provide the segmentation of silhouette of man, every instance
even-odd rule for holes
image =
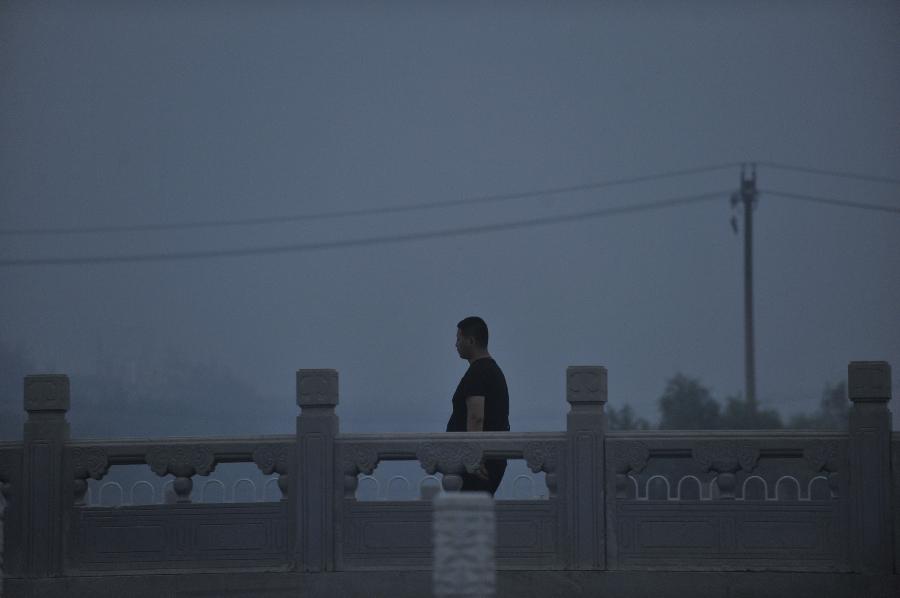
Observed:
[[[456,388],[452,401],[452,413],[446,428],[447,432],[498,431],[509,431],[509,401],[507,384],[503,373],[488,351],[488,327],[482,318],[472,316],[464,319],[457,324],[456,347],[459,357],[469,362],[469,367]],[[494,494],[499,486],[507,465],[506,459],[486,459],[480,471],[473,474],[463,473],[462,491],[485,491]]]

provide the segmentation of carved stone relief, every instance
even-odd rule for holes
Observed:
[[[545,471],[545,481],[551,497],[555,497],[558,485],[557,472],[560,449],[556,443],[543,441],[526,443],[523,452],[523,456],[532,472],[536,473],[540,471]]]
[[[294,445],[282,445],[278,446],[268,445],[262,445],[253,450],[252,456],[254,462],[264,475],[270,475],[276,472],[279,476],[277,482],[283,501],[287,496],[289,487],[290,453]]]
[[[416,451],[416,455],[423,469],[429,474],[433,474],[439,471],[444,474],[442,484],[445,490],[450,491],[459,490],[462,485],[462,479],[460,475],[463,471],[474,473],[482,465],[482,451],[480,446],[475,443],[440,443],[426,442],[419,445]]]
[[[827,472],[828,484],[832,499],[840,495],[840,474],[838,470],[840,469],[840,446],[838,442],[833,440],[816,440],[809,446],[804,449],[804,458],[813,473]]]
[[[638,473],[646,467],[650,454],[649,448],[644,442],[638,441],[632,441],[630,442],[619,442],[607,444],[608,450],[607,460],[613,464],[615,472],[625,474],[631,471]]]
[[[640,473],[646,466],[650,456],[649,447],[643,442],[637,441],[611,443],[607,445],[607,460],[611,465],[615,474],[616,498],[621,499],[629,498],[628,492],[633,486],[628,476],[629,472]]]
[[[87,479],[101,480],[109,470],[109,463],[106,451],[99,447],[78,447],[70,451],[74,480],[74,500],[76,505],[83,505],[85,494],[87,490]]]
[[[358,483],[358,476],[361,472],[366,475],[372,475],[379,462],[378,452],[375,446],[361,444],[351,444],[342,446],[342,467],[344,475],[344,482],[345,498],[354,498]]]
[[[705,471],[713,471],[717,472],[716,481],[720,493],[720,497],[724,499],[733,499],[735,495],[736,481],[735,473],[740,470],[751,472],[756,466],[759,456],[759,448],[748,444],[733,442],[713,442],[702,443],[696,447],[692,451],[694,461]]]
[[[710,471],[734,473],[739,470],[752,471],[755,467],[759,457],[759,448],[746,444],[741,444],[734,442],[704,442],[693,448],[692,453],[695,462],[706,471]]]
[[[177,446],[153,447],[147,450],[146,461],[153,472],[160,476],[164,476],[171,473],[176,476],[173,486],[178,502],[190,502],[190,494],[194,484],[190,478],[194,475],[207,475],[212,472],[215,466],[214,453],[205,445],[179,445]]]

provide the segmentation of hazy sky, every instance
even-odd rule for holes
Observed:
[[[497,3],[63,2],[2,2],[0,11],[0,225],[3,229],[159,223],[282,215],[446,201],[488,194],[525,191],[741,161],[767,161],[900,177],[900,6],[895,2]],[[294,370],[303,366],[339,369],[344,430],[440,430],[447,420],[450,396],[466,365],[453,351],[456,321],[480,314],[491,327],[491,351],[508,376],[514,429],[560,429],[565,425],[564,372],[568,364],[607,365],[611,405],[629,403],[651,420],[665,381],[677,371],[700,377],[720,398],[743,390],[742,242],[730,227],[729,195],[739,184],[737,167],[704,174],[584,192],[417,212],[217,229],[41,236],[0,235],[0,260],[212,250],[389,236],[567,214],[718,191],[722,199],[663,210],[483,234],[374,246],[203,260],[61,266],[0,266],[0,341],[25,344],[39,368],[72,373],[94,371],[99,349],[124,361],[171,349],[197,361],[224,364],[271,402],[244,408],[284,412],[282,425],[247,433],[288,432],[292,427]],[[758,396],[762,404],[787,414],[814,409],[824,384],[844,379],[850,359],[888,359],[900,389],[900,215],[810,203],[762,194],[755,216]],[[759,187],[890,206],[900,206],[900,186],[759,167]]]

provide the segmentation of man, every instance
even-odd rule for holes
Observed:
[[[473,316],[464,319],[457,324],[456,347],[459,357],[469,362],[469,367],[459,383],[452,400],[452,413],[446,428],[447,432],[498,431],[509,431],[509,401],[507,385],[503,373],[488,351],[488,328],[483,319]],[[506,459],[486,459],[481,470],[473,474],[464,472],[462,491],[485,491],[494,494],[499,486],[507,465]]]

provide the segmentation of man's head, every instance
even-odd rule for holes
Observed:
[[[459,356],[463,359],[471,359],[476,356],[487,352],[488,340],[488,329],[486,324],[481,317],[471,316],[460,321],[457,325],[456,346]]]

